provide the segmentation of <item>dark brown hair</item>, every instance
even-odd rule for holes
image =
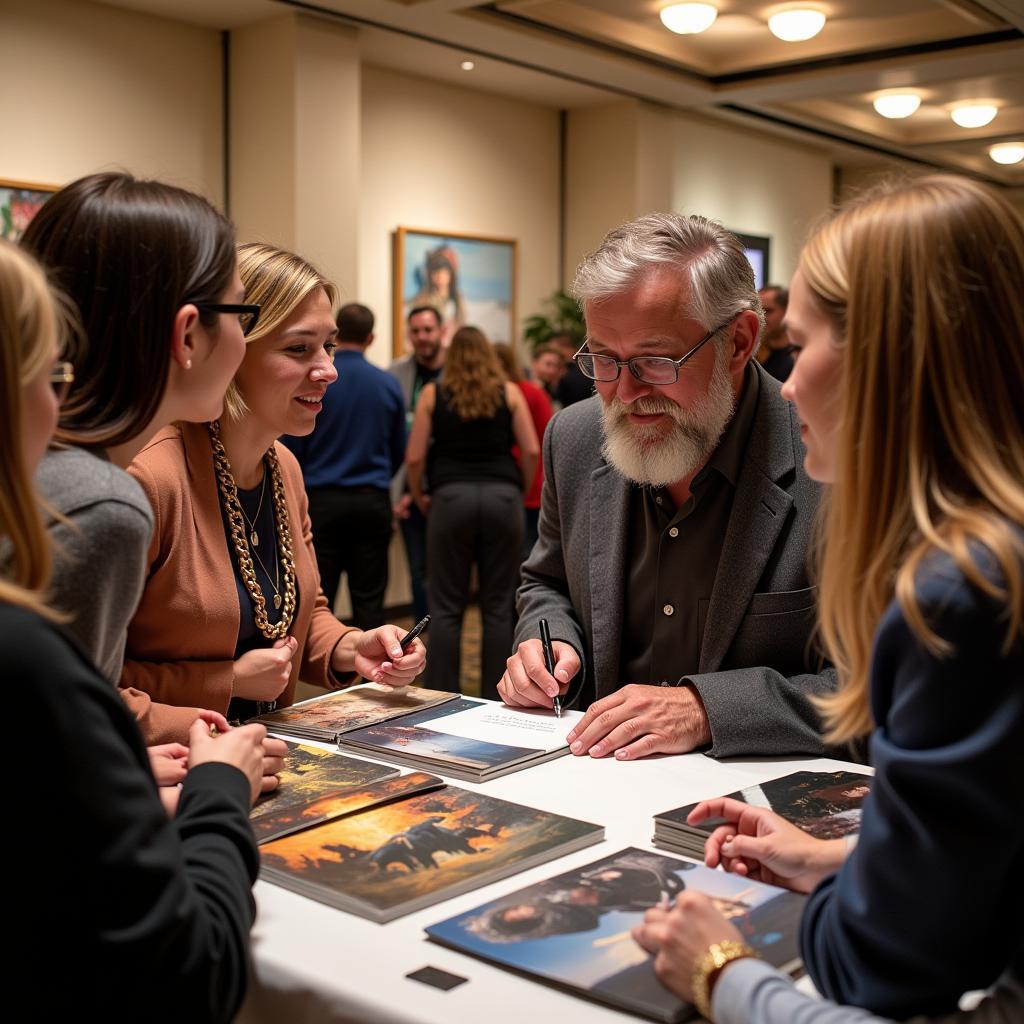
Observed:
[[[48,200],[27,228],[20,243],[47,268],[53,281],[76,305],[85,331],[70,343],[66,356],[75,366],[76,381],[62,407],[56,438],[85,448],[115,446],[129,441],[145,431],[163,398],[169,371],[169,341],[176,312],[186,303],[217,303],[230,284],[235,267],[234,232],[231,223],[202,197],[163,182],[139,180],[126,173],[99,173],[76,180]],[[201,322],[212,329],[217,323],[217,314],[200,311]]]

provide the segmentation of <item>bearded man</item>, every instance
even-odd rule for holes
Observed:
[[[824,753],[812,698],[834,688],[834,671],[822,666],[812,647],[816,594],[807,577],[806,557],[819,491],[804,473],[799,422],[772,379],[752,359],[764,321],[751,269],[738,238],[704,217],[655,213],[613,230],[577,271],[574,290],[584,309],[588,339],[576,358],[581,371],[595,381],[597,396],[562,411],[551,421],[544,439],[545,480],[537,543],[523,568],[515,651],[497,689],[512,707],[550,707],[556,694],[589,710],[568,736],[573,754],[629,760],[652,754],[703,749],[712,756]],[[547,672],[538,635],[540,619],[548,621],[555,658],[554,675]]]

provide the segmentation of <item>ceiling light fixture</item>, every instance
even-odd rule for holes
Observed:
[[[708,3],[676,3],[662,8],[659,13],[660,18],[665,27],[677,34],[698,34],[707,30],[715,22],[718,12],[717,8]]]
[[[781,40],[789,42],[806,41],[817,35],[825,25],[826,15],[821,11],[811,8],[798,8],[781,11],[769,17],[768,22],[770,31]]]
[[[463,71],[472,71],[475,67],[474,61],[466,59],[461,62],[460,67]]]
[[[896,92],[879,95],[873,101],[874,110],[882,116],[891,119],[900,119],[908,117],[917,111],[921,102],[920,96],[915,93],[905,92]]]
[[[950,115],[953,121],[959,126],[965,128],[979,128],[988,125],[997,115],[998,109],[995,105],[989,104],[970,103],[959,105],[951,110]]]
[[[1024,141],[1002,143],[991,146],[988,151],[991,159],[995,162],[1004,165],[1018,164],[1024,159]]]

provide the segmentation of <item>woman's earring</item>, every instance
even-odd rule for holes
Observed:
[[[192,367],[192,361],[193,360],[189,359],[186,361],[185,368],[187,369],[191,369]]]

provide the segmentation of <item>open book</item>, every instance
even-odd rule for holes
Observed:
[[[460,698],[453,701],[390,721],[347,732],[338,739],[342,749],[394,763],[473,782],[482,782],[556,758],[569,752],[565,736],[582,716],[581,712],[567,711],[559,719],[548,709],[514,709],[497,702]]]
[[[650,956],[631,938],[631,929],[642,922],[646,909],[672,900],[686,888],[706,892],[743,935],[744,940],[772,964],[788,970],[798,965],[797,934],[805,897],[735,875],[636,848],[627,848],[597,861],[504,896],[425,929],[431,940],[580,995],[624,1010],[673,1024],[695,1014],[694,1008],[678,999],[657,981]]]
[[[862,802],[870,790],[872,779],[870,775],[845,771],[831,772],[797,772],[728,794],[733,799],[753,805],[768,808],[818,839],[833,839],[859,832]],[[653,842],[659,848],[703,859],[706,839],[723,821],[719,819],[708,820],[698,825],[688,825],[686,819],[697,804],[691,803],[655,816],[655,831]]]

